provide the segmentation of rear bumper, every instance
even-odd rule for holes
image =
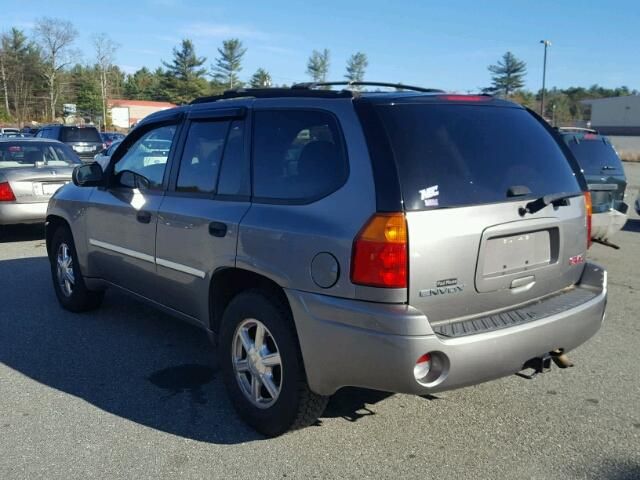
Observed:
[[[453,338],[445,338],[434,333],[427,319],[422,313],[408,305],[390,305],[335,298],[292,290],[287,290],[297,329],[308,380],[312,390],[319,394],[330,395],[343,386],[355,386],[402,393],[425,394],[472,385],[518,372],[528,360],[544,355],[558,348],[569,351],[584,343],[599,330],[604,314],[607,296],[606,271],[594,264],[587,264],[579,288],[590,289],[598,294],[590,300],[572,308],[529,323],[479,334]],[[426,352],[438,352],[442,370],[441,375],[425,386],[415,380],[413,370],[416,360]]]
[[[30,203],[10,203],[0,202],[0,225],[18,224],[25,223],[37,223],[44,222],[46,215],[48,202]]]
[[[605,212],[592,214],[592,232],[591,234],[592,238],[600,240],[606,240],[623,228],[627,220],[627,214],[614,209],[611,209]]]

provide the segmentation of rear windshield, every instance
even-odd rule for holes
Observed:
[[[577,161],[586,175],[597,175],[609,173],[623,173],[623,167],[620,160],[612,146],[601,137],[596,137],[592,139],[578,136],[565,136],[565,142],[576,158]]]
[[[82,128],[74,127],[64,127],[62,129],[60,141],[65,142],[89,142],[102,143],[102,140],[97,130],[94,128],[80,127]]]
[[[67,145],[57,143],[23,142],[19,143],[9,142],[2,142],[0,145],[0,169],[14,167],[56,166],[59,167],[74,166],[82,162],[80,160]]]
[[[580,194],[580,186],[565,156],[555,140],[537,120],[525,110],[519,108],[446,104],[397,104],[377,107],[388,134],[396,160],[406,210],[419,210],[500,202],[511,200],[506,193],[512,186],[527,186],[533,197],[563,192]]]

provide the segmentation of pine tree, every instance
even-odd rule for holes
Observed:
[[[307,72],[311,77],[314,82],[322,82],[326,81],[330,64],[330,52],[327,48],[321,52],[314,50],[309,58],[307,65]]]
[[[204,94],[206,90],[206,80],[203,78],[206,73],[206,69],[200,68],[206,61],[206,57],[199,57],[196,55],[195,48],[191,40],[187,39],[183,39],[180,46],[173,49],[173,59],[171,63],[162,62],[166,69],[165,76],[165,86],[167,95],[172,102],[180,104],[188,103],[195,98]]]
[[[218,49],[219,56],[212,68],[214,72],[214,80],[225,85],[230,89],[241,86],[241,82],[239,81],[238,74],[242,69],[241,62],[246,50],[243,46],[242,42],[238,39],[230,39],[223,41],[223,47]]]
[[[503,56],[495,65],[491,65],[487,68],[492,74],[492,85],[486,91],[493,93],[501,94],[508,96],[524,86],[524,77],[526,74],[526,63],[517,59],[512,53],[508,51]]]
[[[250,82],[250,86],[253,88],[266,88],[272,86],[272,80],[270,75],[264,68],[260,68],[252,75]]]
[[[361,52],[358,52],[352,55],[351,55],[347,62],[346,73],[345,78],[352,82],[362,82],[364,78],[366,68],[368,67],[368,60],[366,54]]]

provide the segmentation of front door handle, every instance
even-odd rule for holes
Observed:
[[[221,222],[214,222],[216,221],[209,223],[209,232],[212,236],[219,237],[223,237],[226,235],[227,231],[227,226],[225,223]]]
[[[151,219],[151,213],[148,211],[141,210],[137,212],[136,217],[138,222],[147,224],[150,223]]]

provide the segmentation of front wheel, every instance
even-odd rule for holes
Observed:
[[[263,435],[276,436],[288,431],[304,427],[315,422],[325,409],[328,398],[311,392],[307,383],[295,328],[288,309],[279,301],[260,291],[255,290],[239,294],[231,302],[225,311],[221,324],[219,350],[221,368],[226,386],[235,409],[246,422]]]
[[[55,232],[52,239],[50,253],[50,264],[55,293],[61,306],[66,309],[75,312],[79,312],[97,308],[101,303],[104,295],[104,291],[92,291],[87,289],[80,269],[72,235],[67,227],[59,227]]]

